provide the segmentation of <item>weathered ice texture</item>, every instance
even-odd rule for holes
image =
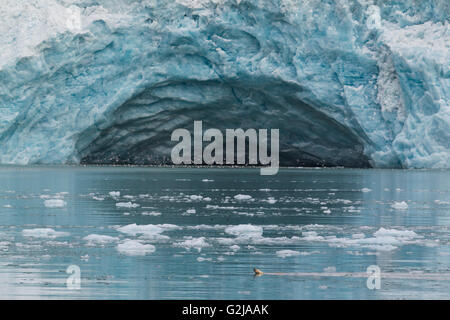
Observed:
[[[194,120],[202,120],[204,128],[280,128],[280,160],[283,165],[318,165],[363,167],[450,168],[450,2],[446,0],[417,1],[349,0],[323,1],[307,0],[163,0],[144,1],[118,0],[1,0],[0,14],[0,164],[67,163],[132,163],[143,164],[169,162],[171,148],[175,143],[170,141],[171,132],[178,127],[192,129]]]

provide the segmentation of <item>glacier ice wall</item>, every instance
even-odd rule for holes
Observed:
[[[176,127],[191,128],[194,120],[203,120],[204,128],[280,128],[280,160],[285,165],[336,165],[357,167],[450,168],[450,3],[446,0],[419,1],[345,0],[328,1],[299,0],[158,0],[1,0],[0,16],[0,164],[60,163],[158,163],[167,161],[172,145],[170,134]]]

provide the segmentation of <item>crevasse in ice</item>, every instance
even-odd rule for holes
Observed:
[[[204,128],[280,128],[280,163],[288,165],[337,165],[359,167],[450,168],[450,30],[449,26],[450,6],[447,0],[418,1],[346,0],[327,1],[301,0],[151,0],[1,0],[0,14],[0,164],[65,163],[158,163],[167,161],[172,145],[170,135],[174,128],[192,128],[194,120],[202,120]]]

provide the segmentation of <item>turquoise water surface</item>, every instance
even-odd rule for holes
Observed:
[[[283,169],[275,176],[260,176],[258,168],[59,167],[5,167],[0,167],[0,298],[126,299],[355,299],[450,298],[450,171],[429,170]],[[381,277],[380,289],[369,290],[364,275],[371,264],[390,276]],[[68,286],[66,269],[72,265],[80,267],[80,289]],[[267,273],[259,277],[253,276],[253,266]]]

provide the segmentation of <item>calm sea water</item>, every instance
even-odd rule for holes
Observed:
[[[281,169],[277,176],[259,176],[259,169],[102,167],[7,167],[0,167],[0,298],[87,299],[313,299],[450,298],[450,171],[426,170]],[[381,289],[369,290],[367,286],[366,269],[373,264],[383,272],[392,276],[381,277]],[[74,264],[80,268],[80,290],[67,288],[67,267]],[[269,274],[258,277],[253,276],[253,266]]]

